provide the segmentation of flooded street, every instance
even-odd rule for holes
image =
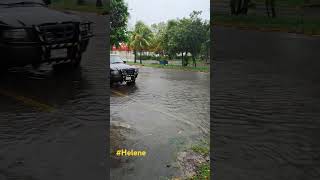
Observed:
[[[214,78],[212,107],[214,123],[213,121],[214,162],[217,173],[215,179],[242,180],[252,179],[267,180],[286,179],[295,180],[320,179],[320,166],[319,159],[320,143],[318,138],[320,134],[320,77],[319,73],[320,65],[320,38],[301,35],[274,32],[268,33],[215,27],[215,58],[213,74]]]
[[[9,69],[9,73],[0,76],[0,180],[18,179],[29,180],[72,180],[105,179],[106,175],[105,153],[107,148],[102,146],[102,142],[106,142],[107,116],[107,104],[108,100],[106,70],[106,48],[107,38],[105,17],[91,14],[80,14],[84,18],[94,22],[94,31],[95,37],[92,38],[87,50],[83,55],[81,68],[73,72],[68,69],[67,65],[59,65],[53,69],[48,65],[44,65],[38,70],[34,70],[30,67]]]
[[[189,147],[193,143],[198,143],[204,140],[208,140],[209,134],[209,128],[210,74],[208,73],[191,72],[141,67],[139,75],[135,85],[129,86],[115,84],[111,89],[110,109],[111,117],[111,151],[115,151],[121,149],[145,150],[148,154],[144,157],[116,157],[112,158],[111,167],[111,179],[115,180],[138,179],[142,180],[155,179],[165,179],[180,176],[179,169],[176,164],[177,153]]]

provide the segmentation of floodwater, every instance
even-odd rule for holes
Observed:
[[[59,65],[53,70],[51,66],[45,65],[38,70],[34,70],[30,67],[18,68],[11,69],[8,73],[1,75],[0,80],[0,180],[18,179],[29,180],[69,180],[74,179],[81,180],[96,179],[106,179],[106,147],[102,144],[107,141],[107,103],[108,105],[106,58],[107,26],[105,17],[91,14],[80,14],[85,18],[95,22],[94,27],[95,37],[91,39],[89,46],[83,57],[83,61],[80,69],[71,72],[66,65]]]
[[[276,180],[280,179],[301,180],[320,179],[320,173],[320,143],[319,139],[320,131],[320,76],[319,72],[320,66],[320,38],[293,34],[273,32],[258,32],[217,27],[214,29],[215,35],[215,46],[213,79],[214,83],[212,96],[213,130],[212,135],[213,141],[214,163],[216,172],[215,179],[242,180],[254,179],[261,180]]]
[[[145,157],[116,157],[112,153],[111,172],[111,179],[115,180],[138,179],[142,180],[157,179],[165,179],[173,177],[180,177],[179,170],[176,164],[176,159],[177,153],[189,147],[193,143],[200,143],[204,140],[208,141],[209,133],[209,127],[210,75],[209,73],[190,72],[142,67],[135,85],[130,86],[115,84],[111,89],[110,109],[111,119],[111,152],[120,149],[146,150],[147,154]]]

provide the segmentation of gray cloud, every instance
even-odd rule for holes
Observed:
[[[210,16],[210,0],[124,0],[128,3],[130,15],[129,23],[129,27],[133,26],[137,20],[141,20],[147,24],[151,24],[160,22],[172,19],[187,17],[194,10],[203,11],[201,18],[209,20]]]

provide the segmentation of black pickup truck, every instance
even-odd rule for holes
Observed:
[[[83,21],[77,16],[70,13],[61,12],[56,10],[51,9],[47,6],[51,1],[39,0],[0,0],[0,71],[13,67],[31,65],[35,68],[39,67],[42,63],[70,63],[74,67],[78,67],[81,61],[82,53],[86,50],[90,37],[92,37],[91,22]]]
[[[137,67],[131,66],[126,64],[126,61],[123,61],[121,57],[120,56],[115,54],[111,54],[110,57],[110,83],[112,84],[118,82],[125,82],[128,84],[126,85],[131,85],[135,84],[136,79],[139,73],[139,69]]]

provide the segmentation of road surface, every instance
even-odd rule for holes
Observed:
[[[217,27],[214,29],[215,43],[213,82],[212,104],[213,122],[213,142],[216,173],[216,179],[243,180],[251,179],[268,180],[286,179],[295,180],[302,180],[319,179],[320,175],[319,153],[320,147],[319,135],[320,121],[320,77],[319,73],[320,65],[320,38],[286,33],[272,32],[260,32]]]

